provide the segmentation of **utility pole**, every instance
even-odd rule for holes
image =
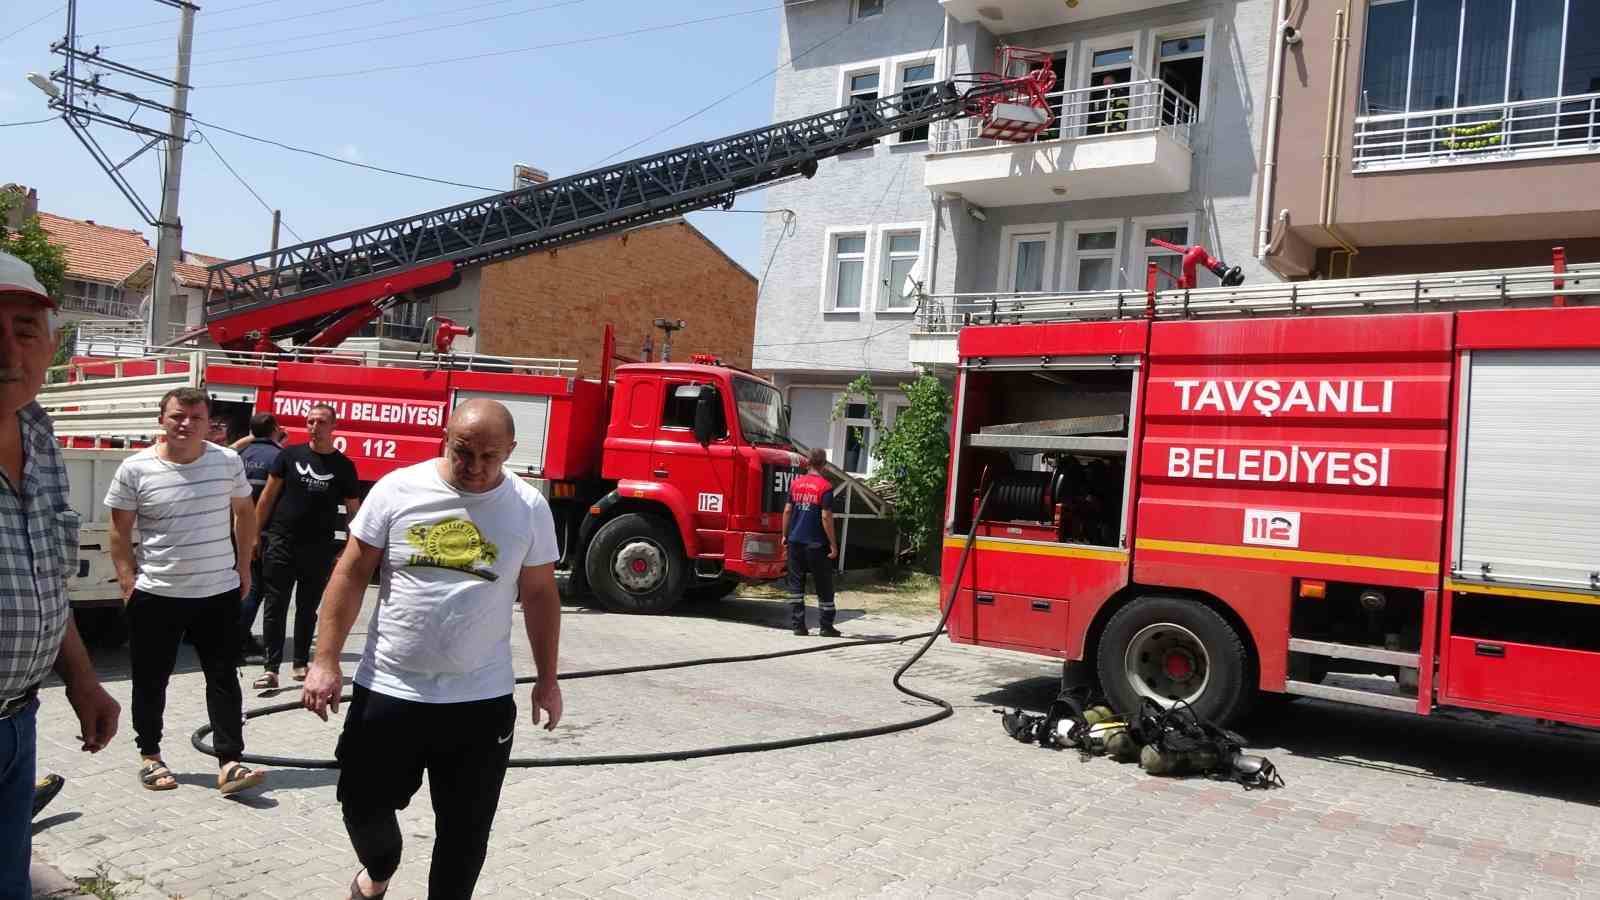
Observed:
[[[182,249],[182,229],[179,214],[179,198],[183,151],[186,140],[187,101],[195,6],[186,2],[180,8],[181,19],[170,117],[169,136],[167,143],[157,250],[156,275],[149,327],[151,331],[149,344],[164,344],[168,337],[168,320],[173,283],[173,267]]]
[[[670,361],[672,345],[672,335],[675,331],[682,330],[687,326],[684,320],[671,320],[664,318],[655,318],[653,325],[664,331],[664,339],[662,349],[662,362]]]

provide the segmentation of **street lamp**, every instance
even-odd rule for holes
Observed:
[[[26,80],[46,95],[53,101],[60,97],[61,91],[48,77],[35,72],[27,73]]]

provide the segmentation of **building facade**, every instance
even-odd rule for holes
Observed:
[[[871,473],[871,434],[862,398],[842,397],[842,388],[862,373],[872,377],[886,422],[904,401],[894,387],[922,368],[945,373],[955,358],[953,308],[1000,294],[1112,289],[1143,293],[1148,260],[1176,272],[1176,255],[1149,245],[1150,238],[1203,246],[1244,271],[1247,283],[1276,278],[1253,257],[1254,200],[1273,17],[1269,0],[1123,0],[1079,4],[1005,0],[810,0],[786,5],[779,50],[781,68],[775,92],[774,120],[784,120],[973,73],[996,71],[996,48],[1007,46],[1043,51],[1057,80],[1048,97],[1054,122],[1034,140],[1018,144],[985,140],[975,119],[937,123],[821,163],[816,177],[768,189],[768,215],[761,259],[767,268],[758,305],[754,365],[777,380],[790,401],[797,440],[829,448],[832,461],[855,474]]]
[[[1551,264],[1553,246],[1564,246],[1571,261],[1600,260],[1600,4],[1586,0],[1373,0],[1341,4],[1309,4],[1290,19],[1294,37],[1283,46],[1282,112],[1269,162],[1259,234],[1270,266],[1291,278],[1364,276]]]

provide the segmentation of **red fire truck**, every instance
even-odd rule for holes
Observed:
[[[467,330],[440,316],[430,321],[425,347],[412,354],[341,351],[340,344],[390,308],[451,288],[467,267],[731,203],[737,193],[782,179],[814,176],[820,160],[868,146],[885,136],[959,116],[977,116],[1002,139],[1024,139],[1048,123],[1048,67],[1017,77],[979,74],[845,107],[214,266],[210,270],[204,326],[183,340],[204,339],[219,349],[193,352],[161,348],[130,359],[79,358],[41,397],[54,416],[73,474],[74,503],[84,520],[79,577],[71,581],[76,605],[120,605],[105,546],[105,514],[97,502],[118,461],[155,438],[156,399],[180,384],[205,388],[222,416],[242,420],[255,410],[275,413],[297,441],[309,406],[326,401],[339,412],[341,447],[367,483],[398,467],[439,455],[448,411],[464,398],[491,397],[504,403],[516,418],[518,446],[509,467],[541,486],[555,511],[562,552],[558,570],[573,588],[588,587],[611,609],[656,613],[671,607],[687,589],[725,593],[736,579],[767,579],[781,574],[780,513],[794,457],[779,393],[770,383],[704,356],[689,363],[638,362],[611,369],[616,356],[607,327],[598,381],[579,377],[573,360],[504,359],[453,352],[453,341]]]
[[[1125,294],[1099,293],[967,303],[952,310],[962,322],[943,564],[952,640],[1083,661],[1118,708],[1183,701],[1216,720],[1236,720],[1266,691],[1426,714],[1449,706],[1600,726],[1600,351],[1600,307],[1580,305],[1600,292],[1600,264],[1566,269],[1559,249],[1555,265],[1543,268]]]

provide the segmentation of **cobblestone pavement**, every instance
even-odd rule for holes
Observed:
[[[1003,704],[1042,708],[1054,696],[1059,668],[1047,660],[953,645],[942,639],[906,681],[957,704],[955,718],[901,734],[783,751],[648,765],[513,770],[507,781],[478,897],[858,897],[1563,896],[1600,895],[1600,780],[1593,777],[1597,738],[1298,702],[1243,730],[1286,776],[1287,789],[1249,792],[1228,784],[1153,778],[1130,766],[1017,744],[1004,734],[992,709]],[[130,725],[126,653],[103,653],[97,661],[125,713],[116,747],[91,758],[75,750],[75,723],[58,685],[49,689],[41,713],[41,767],[68,776],[67,789],[35,827],[36,857],[74,876],[104,870],[124,885],[121,897],[254,898],[340,897],[357,867],[341,827],[332,772],[279,769],[259,796],[231,801],[214,792],[214,762],[191,749],[186,736],[204,720],[202,678],[187,648],[170,688],[165,753],[183,787],[163,794],[139,788]],[[565,686],[566,719],[553,735],[528,724],[524,692],[518,756],[565,756],[706,746],[854,728],[921,715],[926,708],[892,691],[888,678],[911,647],[886,644],[771,661],[576,681]],[[572,670],[791,648],[805,643],[781,629],[780,605],[734,599],[663,617],[628,617],[568,606],[563,617],[563,669]],[[253,753],[329,757],[339,724],[296,712],[251,722],[245,736]],[[389,897],[423,897],[433,830],[425,793],[403,815],[407,854]],[[855,613],[846,604],[839,626],[853,636],[903,634],[930,623]],[[271,703],[247,693],[247,707]],[[532,671],[525,645],[518,665]]]

